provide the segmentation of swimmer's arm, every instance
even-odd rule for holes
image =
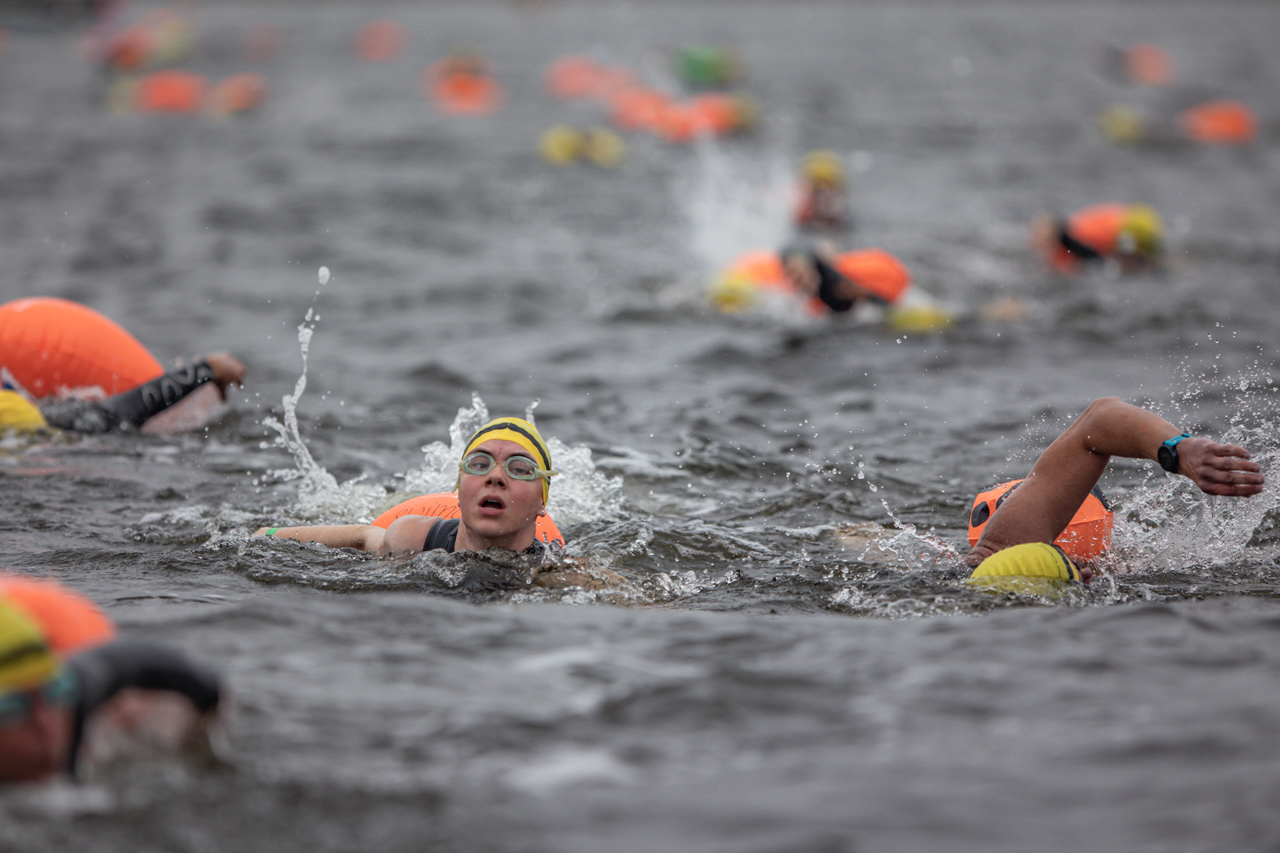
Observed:
[[[276,538],[286,538],[304,542],[317,542],[329,547],[342,548],[353,548],[364,551],[380,551],[385,533],[384,529],[371,525],[349,524],[347,525],[321,525],[271,528],[263,527],[254,532],[254,536],[270,535]]]
[[[1160,444],[1182,432],[1160,416],[1112,397],[1097,399],[1039,458],[1025,481],[989,520],[982,536],[967,560],[971,565],[1005,547],[1028,542],[1053,542],[1067,525],[1102,474],[1111,456],[1155,460]],[[1248,451],[1240,447],[1219,444],[1203,438],[1188,438],[1179,444],[1180,472],[1209,494],[1248,496],[1261,492],[1264,479],[1257,464],[1250,461]]]
[[[415,553],[421,551],[429,533],[439,519],[435,517],[407,515],[394,520],[388,527],[379,550],[381,555]]]

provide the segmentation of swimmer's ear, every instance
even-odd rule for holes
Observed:
[[[540,509],[538,513],[538,517],[545,517],[547,514],[547,512],[544,504]]]

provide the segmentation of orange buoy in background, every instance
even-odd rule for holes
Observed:
[[[1179,118],[1185,136],[1194,141],[1212,143],[1236,144],[1252,142],[1256,135],[1256,121],[1252,110],[1241,102],[1232,100],[1221,100],[1202,104],[1184,111]]]
[[[890,253],[880,249],[866,249],[846,252],[836,256],[833,265],[838,272],[863,289],[870,292],[891,304],[899,301],[911,284],[911,276],[905,265]]]
[[[460,53],[440,60],[430,66],[423,76],[423,86],[428,96],[440,110],[452,114],[487,114],[493,112],[501,103],[503,96],[502,86],[490,75],[487,63],[482,57],[468,53]]]
[[[1125,53],[1125,66],[1129,76],[1133,81],[1150,86],[1164,86],[1170,82],[1173,75],[1171,58],[1165,50],[1154,44],[1140,43],[1130,46]]]
[[[0,572],[0,598],[21,610],[41,628],[51,648],[62,657],[105,643],[115,637],[115,627],[103,612],[89,599],[54,582],[4,572]]]
[[[206,88],[206,80],[202,75],[178,70],[165,70],[144,75],[136,83],[134,90],[134,107],[145,112],[171,112],[192,113],[198,111],[203,104]]]
[[[437,493],[419,496],[405,501],[380,515],[372,524],[385,529],[395,520],[403,516],[414,515],[451,519],[460,518],[461,514],[456,493]],[[564,540],[554,521],[546,514],[537,519],[536,537],[544,542],[557,542],[563,546]]]
[[[1072,560],[1087,560],[1099,556],[1110,547],[1114,516],[1107,500],[1099,488],[1095,487],[1086,498],[1065,529],[1053,543],[1061,548]],[[996,486],[977,495],[970,514],[968,536],[970,546],[975,545],[981,536],[987,522],[1012,491],[1023,481],[1019,479]]]
[[[621,129],[631,131],[647,130],[654,131],[659,125],[659,119],[672,102],[667,95],[657,90],[643,87],[620,90],[611,95],[609,100],[611,121]]]
[[[37,297],[16,300],[0,306],[0,366],[27,392],[38,398],[56,394],[64,390],[97,387],[109,396],[126,391],[162,374],[164,368],[145,347],[115,322],[85,306],[62,299]]]
[[[378,20],[369,22],[360,28],[355,37],[355,50],[358,56],[364,60],[378,62],[387,61],[396,57],[403,51],[406,41],[403,26],[393,21]]]
[[[207,99],[207,108],[215,115],[224,116],[251,111],[260,106],[265,97],[266,89],[266,81],[262,75],[254,73],[242,73],[225,78],[213,87]]]
[[[593,95],[602,72],[596,63],[584,56],[568,55],[558,59],[550,65],[544,76],[544,85],[551,94],[565,100],[588,97]]]

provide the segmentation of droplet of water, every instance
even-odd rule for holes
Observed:
[[[326,285],[330,278],[330,269],[326,266],[320,266],[318,273],[318,280],[320,285]]]

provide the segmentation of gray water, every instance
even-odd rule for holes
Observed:
[[[1114,462],[1102,485],[1118,505],[1115,546],[1092,587],[1052,600],[975,592],[959,582],[967,509],[978,490],[1024,474],[1039,450],[1097,395],[1149,405],[1188,430],[1244,443],[1268,468],[1277,448],[1274,368],[1280,201],[1276,45],[1280,8],[1268,3],[408,4],[277,3],[193,6],[197,51],[184,65],[216,79],[250,69],[268,78],[268,102],[250,117],[112,115],[103,105],[111,80],[85,63],[78,32],[6,32],[0,61],[0,223],[5,299],[48,294],[79,300],[120,321],[163,360],[227,348],[250,364],[249,384],[202,433],[76,438],[1,446],[3,565],[70,584],[98,601],[128,634],[174,644],[221,670],[235,698],[217,768],[177,759],[101,769],[80,784],[0,793],[0,850],[598,851],[1271,850],[1280,845],[1276,490],[1250,501],[1209,500],[1144,463]],[[520,414],[533,409],[559,460],[550,511],[590,572],[623,580],[555,592],[526,586],[524,571],[478,555],[391,560],[247,537],[262,524],[367,520],[408,490],[447,488],[451,433],[487,412]],[[941,333],[910,336],[878,325],[716,314],[702,296],[717,267],[742,251],[785,241],[785,189],[804,150],[831,146],[853,164],[854,244],[890,249],[959,321]],[[685,147],[635,135],[618,170],[550,167],[535,145],[550,124],[602,122],[599,105],[553,101],[539,80],[555,57],[581,51],[672,88],[670,50],[693,41],[734,45],[764,119],[755,136]],[[1165,215],[1171,252],[1165,270],[1123,278],[1104,268],[1070,280],[1049,274],[1027,250],[1033,216],[1109,200],[1148,201]],[[1120,102],[1160,119],[1209,96],[1241,98],[1260,116],[1253,146],[1111,145],[1093,124],[1101,109]],[[426,65],[463,43],[484,52],[508,92],[504,108],[489,118],[444,117],[420,93]],[[1167,90],[1124,85],[1099,73],[1101,48],[1140,40],[1167,48],[1178,76]],[[405,24],[409,49],[387,64],[358,61],[349,47],[357,27],[378,17]],[[254,64],[239,47],[256,24],[279,26],[281,52]],[[1022,322],[983,321],[980,306],[1014,297],[1030,309]],[[882,548],[851,544],[838,533],[854,523],[881,529]]]

